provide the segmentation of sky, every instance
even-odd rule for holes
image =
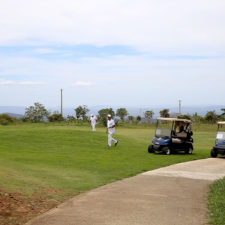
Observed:
[[[225,0],[219,0],[156,0],[76,0],[9,0],[5,1],[1,0],[0,15],[0,106],[28,106],[37,101],[49,107],[56,107],[60,105],[60,89],[63,89],[63,103],[65,107],[72,107],[85,104],[89,106],[103,105],[116,106],[170,106],[178,104],[180,98],[184,105],[224,105],[225,73]]]

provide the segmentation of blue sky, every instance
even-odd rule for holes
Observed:
[[[184,105],[221,105],[225,104],[223,92],[225,81],[225,2],[221,0],[205,0],[193,1],[175,0],[171,1],[161,0],[157,1],[151,0],[130,1],[126,0],[105,1],[101,0],[93,1],[89,0],[79,1],[66,0],[48,1],[9,0],[2,3],[0,11],[0,90],[1,100],[0,105],[28,106],[37,101],[49,107],[55,107],[59,105],[60,88],[64,89],[64,106],[71,107],[83,104],[92,106],[99,105],[153,106],[176,105],[178,99],[182,99]]]

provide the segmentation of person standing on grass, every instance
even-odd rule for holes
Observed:
[[[90,119],[90,120],[92,128],[92,131],[96,131],[96,128],[95,128],[97,120],[96,115],[95,117],[92,113]]]
[[[115,131],[115,123],[111,116],[112,115],[108,115],[107,128],[106,132],[108,135],[108,146],[111,147],[111,142],[113,141],[115,145],[116,147],[118,143],[118,141],[112,137]]]

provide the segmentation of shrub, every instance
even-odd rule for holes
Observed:
[[[202,117],[202,116],[197,114],[197,112],[195,112],[192,116],[192,118],[191,118],[193,122],[197,123],[204,122],[204,117]]]
[[[62,115],[58,113],[53,113],[55,114],[50,115],[48,118],[50,122],[59,122],[64,120],[64,119]]]
[[[68,121],[71,122],[76,122],[76,118],[73,116],[68,115],[67,118]]]
[[[17,119],[11,116],[8,116],[10,115],[3,113],[5,114],[0,114],[0,124],[3,125],[7,125],[12,124],[18,121],[17,120]]]

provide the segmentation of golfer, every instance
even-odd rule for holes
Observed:
[[[95,128],[97,120],[96,115],[95,117],[92,113],[90,119],[90,120],[92,128],[92,131],[96,131],[96,128]]]
[[[118,143],[118,141],[116,140],[112,137],[115,131],[115,123],[111,116],[112,115],[108,115],[107,128],[106,132],[108,135],[108,146],[111,147],[111,142],[113,141],[115,145],[116,147]]]

